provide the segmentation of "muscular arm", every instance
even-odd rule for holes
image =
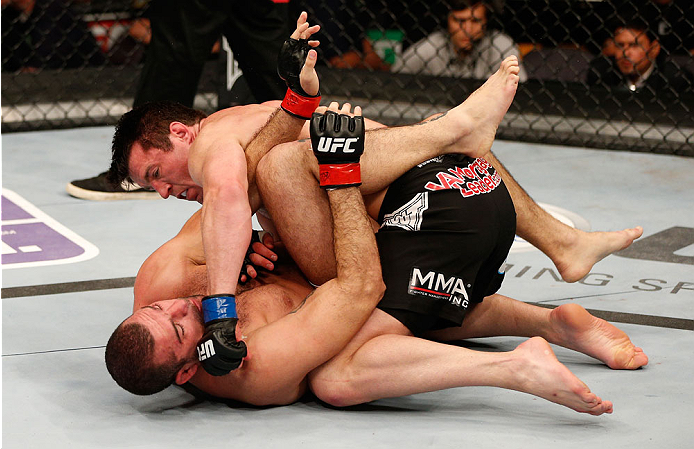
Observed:
[[[337,354],[361,327],[375,307],[383,293],[380,265],[375,239],[360,194],[356,188],[334,190],[329,193],[332,215],[335,224],[334,239],[337,262],[337,277],[318,288],[296,311],[270,324],[250,333],[245,340],[250,355],[238,371],[244,386],[239,390],[238,383],[226,378],[217,378],[201,373],[195,381],[196,385],[208,392],[223,397],[229,397],[258,405],[283,404],[293,402],[304,392],[306,375],[313,369]]]
[[[202,236],[208,276],[208,293],[234,293],[245,253],[250,241],[252,224],[247,189],[246,161],[243,150],[237,142],[230,142],[225,136],[226,131],[221,123],[211,123],[195,141],[195,151],[191,150],[189,161],[189,169],[191,176],[198,184],[203,186],[204,197],[202,211]]]
[[[234,294],[246,250],[250,242],[252,213],[260,207],[260,198],[255,185],[255,173],[258,162],[273,146],[296,138],[305,122],[284,112],[276,112],[243,151],[239,151],[241,145],[237,142],[229,142],[225,136],[228,131],[220,122],[207,123],[204,135],[200,133],[195,142],[195,151],[191,148],[189,159],[190,176],[199,184],[203,186],[204,196],[202,219],[203,242],[208,270],[208,294]],[[315,95],[320,87],[315,69],[317,55],[316,50],[309,50],[299,74],[299,80],[304,91],[310,95]],[[319,30],[318,26],[310,27],[306,20],[306,14],[302,13],[297,22],[297,28],[291,37],[306,39]],[[297,67],[291,64],[287,73],[296,73]],[[318,41],[309,41],[309,45],[317,45]]]
[[[138,272],[134,287],[134,311],[160,300],[195,295],[204,295],[206,290],[207,277],[200,233],[200,210],[189,219],[178,234],[159,248],[151,255],[145,261]]]

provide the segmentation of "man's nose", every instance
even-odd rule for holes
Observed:
[[[464,32],[468,37],[472,35],[474,30],[473,27],[473,22],[471,21],[465,21],[463,24],[463,30]]]
[[[166,312],[170,315],[172,319],[180,318],[186,315],[188,310],[188,303],[184,300],[176,300],[171,302],[167,308]]]
[[[154,188],[160,195],[163,199],[167,199],[169,197],[171,190],[171,186],[167,183],[166,183],[159,181],[153,181],[152,184],[152,188]]]

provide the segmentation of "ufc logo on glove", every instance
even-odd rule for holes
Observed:
[[[345,114],[338,114],[333,111],[328,111],[324,114],[314,113],[310,123],[310,133],[313,152],[319,164],[319,179],[321,188],[330,189],[343,188],[361,185],[360,158],[364,151],[364,143],[365,131],[363,117],[359,116],[352,117]]]
[[[336,138],[330,137],[320,137],[316,150],[316,151],[324,153],[336,153],[341,149],[341,153],[354,153],[357,149],[350,146],[359,142],[360,138],[346,138],[340,137]]]
[[[199,345],[197,348],[198,356],[198,360],[201,361],[205,360],[215,355],[214,345],[212,340],[207,340]]]

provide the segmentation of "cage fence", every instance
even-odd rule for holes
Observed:
[[[310,21],[321,24],[319,62],[323,102],[348,100],[363,107],[365,115],[389,125],[413,123],[460,103],[495,71],[503,58],[514,53],[521,61],[521,80],[514,102],[499,128],[497,136],[504,139],[694,156],[694,2],[687,0],[493,0],[483,2],[456,0],[290,0],[290,24],[302,9],[308,12]],[[2,8],[2,132],[114,124],[131,106],[146,52],[152,16],[148,0],[6,0]],[[211,50],[199,82],[194,107],[210,112],[230,106],[255,102],[222,35],[218,46]]]

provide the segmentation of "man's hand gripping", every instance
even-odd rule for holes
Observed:
[[[214,376],[222,376],[239,367],[247,353],[246,344],[242,341],[237,341],[235,334],[237,321],[236,305],[234,295],[211,295],[203,298],[202,303],[203,314],[205,325],[205,333],[197,345],[198,358],[206,372]]]

